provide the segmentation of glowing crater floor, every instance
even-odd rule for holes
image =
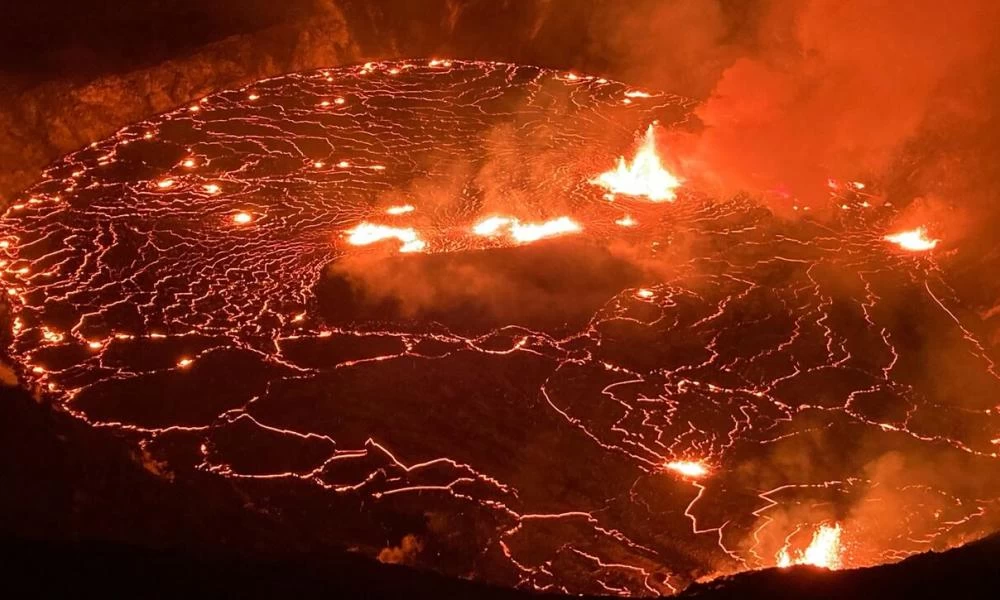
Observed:
[[[681,124],[691,104],[673,96],[641,93],[623,84],[530,67],[474,62],[419,61],[375,64],[290,75],[219,93],[116,134],[62,159],[6,213],[0,225],[4,278],[14,317],[10,354],[26,377],[79,419],[136,441],[163,471],[213,471],[244,490],[252,504],[307,540],[341,543],[366,553],[506,585],[573,592],[662,593],[683,588],[696,577],[774,565],[781,548],[800,553],[820,523],[841,523],[842,565],[867,565],[961,542],[996,528],[1000,493],[996,371],[977,339],[975,317],[961,310],[929,254],[902,254],[880,240],[889,213],[849,196],[832,199],[846,207],[833,222],[782,222],[745,200],[714,202],[682,191],[675,204],[607,198],[588,181],[632,149],[635,134],[655,119],[665,126]],[[527,221],[569,216],[583,227],[577,234],[529,244],[471,234],[473,223],[498,213]],[[363,221],[415,231],[425,246],[402,255],[398,239],[359,248],[345,243],[345,233]]]

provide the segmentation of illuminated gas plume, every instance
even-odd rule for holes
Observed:
[[[903,249],[914,252],[925,251],[932,249],[938,244],[939,240],[927,237],[927,232],[925,227],[921,227],[884,236],[883,240],[896,244]]]
[[[625,157],[619,157],[616,169],[602,173],[589,183],[603,187],[614,194],[645,197],[655,202],[672,201],[676,198],[676,190],[682,183],[680,179],[664,168],[656,149],[654,126],[651,124],[647,129],[642,142],[631,164],[626,161]]]
[[[792,556],[786,544],[776,555],[777,566],[783,568],[793,565],[811,565],[831,569],[839,569],[842,563],[841,558],[842,551],[840,539],[841,533],[841,528],[840,524],[828,525],[823,524],[819,527],[814,534],[811,542],[808,547]]]
[[[351,245],[364,246],[390,239],[395,239],[403,243],[399,248],[399,252],[415,252],[423,250],[426,245],[413,228],[402,228],[366,223],[361,223],[347,231],[348,236],[347,240]]]

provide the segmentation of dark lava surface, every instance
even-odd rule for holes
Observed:
[[[316,288],[317,302],[321,316],[332,326],[353,326],[366,321],[414,322],[417,328],[428,322],[439,323],[449,330],[469,334],[485,334],[499,327],[513,326],[565,335],[584,328],[599,309],[622,289],[636,287],[647,281],[639,267],[625,258],[613,254],[606,247],[571,237],[542,241],[523,247],[487,249],[482,251],[395,255],[377,261],[365,260],[358,265],[341,266],[335,262],[328,277],[322,278]],[[421,296],[417,302],[413,300],[413,288],[418,288]]]

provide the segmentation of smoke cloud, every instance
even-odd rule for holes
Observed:
[[[953,105],[960,101],[962,89],[950,84],[958,72],[979,81],[995,47],[991,32],[1000,15],[1000,4],[983,1],[944,3],[926,0],[908,2],[811,0],[799,3],[771,2],[759,24],[757,49],[730,63],[696,112],[703,128],[696,133],[674,136],[674,150],[685,162],[688,175],[725,193],[748,190],[766,194],[773,209],[818,201],[825,195],[828,178],[882,178],[904,148],[927,125],[932,108]],[[963,109],[978,112],[993,110],[991,105],[965,105]]]

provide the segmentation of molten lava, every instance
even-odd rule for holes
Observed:
[[[917,228],[893,234],[885,235],[883,239],[886,241],[897,244],[902,249],[915,252],[926,251],[934,248],[940,240],[929,238],[925,227],[922,226]]]
[[[842,563],[841,558],[842,550],[840,541],[841,529],[840,524],[828,525],[823,524],[819,527],[814,534],[811,542],[805,550],[798,552],[794,557],[790,554],[787,543],[776,555],[777,566],[783,568],[793,565],[811,565],[831,569],[839,569]]]
[[[681,460],[668,462],[665,466],[669,469],[676,472],[685,477],[692,478],[700,478],[706,476],[709,472],[708,468],[701,462],[693,461]]]
[[[509,225],[512,221],[512,219],[504,217],[489,217],[475,225],[472,230],[476,235],[487,236],[496,235],[502,227]]]
[[[516,221],[511,225],[511,235],[513,239],[520,243],[526,243],[536,241],[541,239],[569,233],[579,232],[582,229],[580,225],[568,217],[563,216],[559,218],[536,224],[531,223],[523,224]]]
[[[645,197],[655,202],[672,201],[676,198],[676,190],[682,183],[680,179],[664,168],[656,149],[654,126],[651,124],[647,129],[642,142],[630,166],[624,157],[619,157],[616,169],[602,173],[589,183],[606,188],[613,194]]]
[[[514,218],[495,216],[484,219],[472,227],[472,233],[481,236],[499,236],[504,229],[514,241],[520,243],[529,243],[542,239],[581,231],[582,227],[575,221],[565,216],[539,223],[523,223]]]
[[[426,245],[413,228],[402,228],[366,223],[361,223],[347,231],[348,236],[347,240],[351,245],[363,246],[394,238],[402,243],[399,252],[415,252],[423,250]]]

